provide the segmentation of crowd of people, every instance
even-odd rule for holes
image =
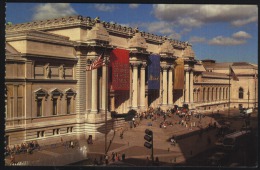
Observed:
[[[195,121],[192,121],[193,116],[194,117],[199,118],[199,123],[203,117],[204,118],[203,116],[199,116],[193,115],[193,112],[188,112],[190,111],[186,108],[183,108],[181,111],[176,108],[169,109],[165,111],[161,110],[160,107],[159,107],[155,109],[151,107],[149,107],[148,110],[143,112],[137,113],[136,118],[139,118],[141,122],[143,119],[147,119],[152,121],[156,121],[160,118],[161,118],[162,116],[163,120],[159,125],[160,128],[167,128],[168,126],[172,126],[175,124],[179,124],[185,127],[189,127],[191,129],[196,126],[196,125]],[[177,116],[181,119],[179,119],[174,122],[168,119],[169,118],[173,117],[175,115]],[[133,118],[132,122],[135,128],[139,123]],[[152,122],[148,122],[147,126],[152,126]]]
[[[33,141],[29,142],[25,143],[25,142],[19,145],[15,145],[11,147],[8,144],[5,148],[5,154],[6,156],[11,155],[19,154],[21,153],[25,153],[32,154],[32,152],[36,149],[40,150],[40,146],[37,141]]]

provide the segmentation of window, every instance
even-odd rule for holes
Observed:
[[[73,127],[67,127],[67,133],[71,133],[73,131]]]
[[[67,114],[70,114],[71,112],[71,98],[67,98]]]
[[[37,99],[37,117],[41,117],[42,115],[42,99]]]
[[[239,90],[239,99],[243,99],[243,95],[244,91],[243,88],[240,87]]]
[[[48,95],[47,91],[44,91],[46,90],[39,88],[41,89],[39,89],[35,91],[34,90],[35,95],[36,107],[36,116],[39,117],[43,116],[43,99],[47,100]]]
[[[39,138],[44,137],[45,133],[44,131],[37,131],[37,138]]]
[[[60,129],[53,129],[53,135],[57,135],[60,134]]]
[[[59,115],[57,114],[61,111],[57,108],[60,108],[58,101],[58,98],[60,101],[63,95],[62,91],[56,88],[53,89],[50,90],[50,91],[52,103],[52,115]]]
[[[53,101],[53,113],[52,111],[53,115],[57,115],[57,98],[54,98]]]
[[[67,108],[66,113],[69,114],[74,113],[74,102],[76,94],[76,93],[73,89],[69,88],[67,89],[65,89],[65,100],[67,100],[67,106],[66,106]]]

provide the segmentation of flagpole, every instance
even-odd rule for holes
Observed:
[[[108,60],[106,55],[105,58],[106,58],[105,60],[106,76],[105,82],[106,80],[105,95],[106,99],[105,100],[105,155],[107,155],[107,113],[108,97]],[[105,50],[106,52],[106,48],[105,46]],[[104,54],[105,56],[105,51]]]
[[[230,80],[230,76],[231,72],[230,74],[231,69],[229,64],[229,102],[228,113],[228,117],[229,119],[230,111],[230,91],[231,93],[230,89],[231,87]]]

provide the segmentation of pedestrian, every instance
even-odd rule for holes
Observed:
[[[108,155],[105,156],[105,162],[107,166],[109,162],[108,161]]]
[[[103,156],[101,154],[100,158],[99,162],[100,160],[100,164],[103,164]]]
[[[112,152],[112,160],[114,163],[115,159],[115,154],[116,153]]]
[[[11,165],[16,164],[15,160],[15,156],[12,154],[11,153],[11,157],[10,160],[11,158],[10,163]]]
[[[120,153],[118,153],[118,161],[122,160],[121,159],[120,157],[121,157]]]
[[[148,166],[150,161],[149,158],[150,157],[147,157],[146,162],[146,166]]]
[[[98,165],[98,162],[96,158],[94,160],[94,165]]]
[[[125,153],[123,153],[122,156],[122,161],[126,160],[125,159]]]
[[[159,166],[159,158],[157,156],[155,162],[156,164],[154,165]]]

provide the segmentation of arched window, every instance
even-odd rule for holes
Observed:
[[[242,87],[240,87],[239,90],[239,99],[243,99],[243,95],[244,91]]]

